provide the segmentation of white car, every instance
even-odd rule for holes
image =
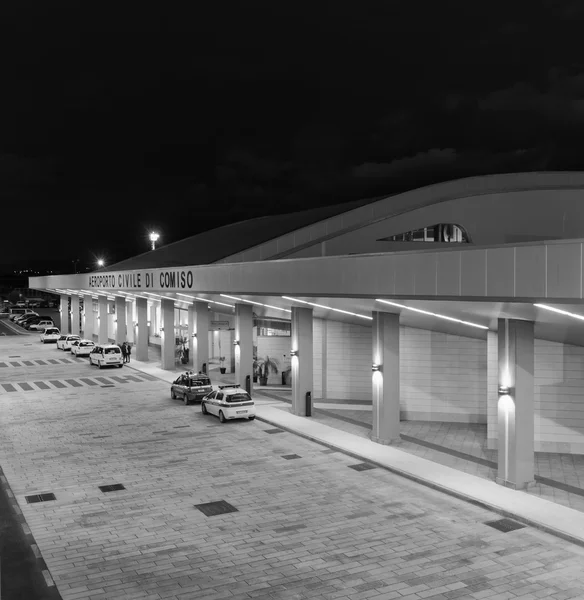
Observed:
[[[57,343],[57,348],[66,351],[71,349],[71,344],[75,341],[77,341],[81,339],[79,335],[73,334],[67,334],[61,335]]]
[[[253,400],[249,394],[237,384],[217,386],[219,389],[210,393],[201,400],[201,409],[204,414],[212,414],[218,416],[220,421],[224,424],[225,420],[246,418],[251,420],[255,419],[255,405]]]
[[[57,342],[61,335],[59,329],[55,327],[46,328],[42,334],[41,332],[40,338],[41,343],[50,343]]]
[[[42,320],[37,323],[33,324],[29,327],[29,330],[39,331],[43,331],[47,328],[56,326],[52,320]]]
[[[82,339],[76,341],[72,343],[71,348],[71,354],[77,356],[87,356],[91,353],[95,346],[95,343],[90,340]]]
[[[96,365],[101,369],[106,366],[116,366],[120,368],[123,367],[123,358],[120,346],[113,344],[97,344],[92,350],[89,355],[89,365]]]

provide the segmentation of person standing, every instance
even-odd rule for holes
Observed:
[[[126,362],[129,363],[130,363],[131,353],[131,344],[127,342],[126,343]]]
[[[123,363],[126,363],[127,361],[127,345],[126,347],[127,342],[124,341],[121,345],[120,344],[123,359]]]

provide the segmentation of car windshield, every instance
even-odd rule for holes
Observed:
[[[239,402],[250,401],[251,397],[246,392],[243,392],[234,394],[228,395],[226,395],[225,400],[226,402],[231,403],[235,403]]]
[[[208,386],[212,385],[210,379],[206,378],[197,378],[195,379],[191,379],[189,385],[193,387]]]
[[[67,339],[70,341],[79,340],[79,337],[73,336],[69,336]]]
[[[104,354],[118,354],[122,351],[117,347],[115,348],[108,348],[104,349]]]
[[[61,335],[59,339],[60,340],[66,340],[67,338],[67,336],[65,335]]]
[[[56,329],[48,329],[46,330],[45,331],[45,335],[50,334],[59,334],[59,331]]]

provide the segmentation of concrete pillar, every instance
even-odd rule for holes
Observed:
[[[489,330],[487,333],[487,388],[486,392],[487,434],[487,448],[493,450],[497,450],[498,424],[498,390],[499,374],[498,351],[498,335],[497,331]]]
[[[291,412],[296,415],[306,416],[306,393],[313,391],[313,310],[309,308],[292,307],[291,320],[291,359],[292,391],[292,403]],[[311,399],[310,411],[312,412],[313,399]]]
[[[116,330],[115,337],[116,343],[121,344],[127,340],[126,321],[126,301],[124,297],[120,297],[116,296],[115,301],[115,308]]]
[[[78,295],[71,295],[71,333],[76,335],[80,335],[81,331],[80,314],[80,300]]]
[[[126,323],[126,329],[127,333],[126,338],[129,343],[133,345],[135,342],[135,337],[134,314],[134,309],[135,301],[134,300],[130,301],[126,301],[125,305]]]
[[[93,297],[85,295],[84,298],[84,328],[83,332],[84,338],[93,341],[94,329],[94,322],[93,301]]]
[[[60,298],[60,307],[59,309],[61,322],[60,326],[60,330],[62,334],[66,334],[70,333],[69,322],[69,296],[61,293]]]
[[[499,366],[498,413],[498,466],[497,483],[516,489],[525,489],[534,482],[534,322],[506,319],[498,319],[498,362]]]
[[[399,315],[380,311],[373,311],[372,337],[372,425],[371,440],[381,444],[391,444],[400,440],[400,344]]]
[[[202,302],[198,301],[189,306],[188,311],[188,337],[190,350],[189,359],[189,364],[195,372],[199,372],[203,370],[203,364],[205,364],[207,372],[209,372],[209,311],[207,302]]]
[[[106,344],[109,342],[108,335],[108,301],[106,296],[99,295],[98,300],[98,343],[102,344]]]
[[[242,388],[246,390],[246,379],[249,375],[250,394],[253,392],[253,313],[252,306],[248,304],[235,303],[235,337],[234,342],[235,364],[235,383],[239,383]]]
[[[135,354],[135,359],[139,361],[148,361],[148,352],[149,330],[147,319],[148,302],[146,298],[136,297],[136,308],[137,324],[136,331]]]
[[[175,334],[174,311],[174,301],[171,299],[162,299],[161,302],[161,363],[161,368],[167,370],[173,370],[175,367]]]

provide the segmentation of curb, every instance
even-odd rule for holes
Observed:
[[[35,556],[36,564],[44,579],[47,587],[55,597],[61,599],[61,596],[55,583],[50,573],[50,571],[42,555],[34,537],[27,523],[25,518],[5,475],[2,468],[0,466],[0,486],[7,495],[10,506],[14,513],[16,522],[20,525],[26,541]]]

